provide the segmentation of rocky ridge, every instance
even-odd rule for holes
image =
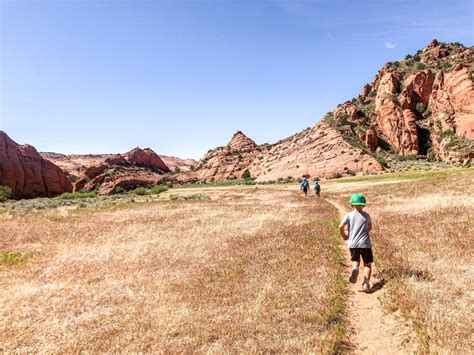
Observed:
[[[105,160],[95,165],[90,166],[81,170],[78,180],[74,182],[74,191],[79,191],[83,190],[88,191],[97,190],[99,194],[108,195],[127,190],[140,186],[145,186],[158,184],[168,180],[168,174],[171,170],[155,152],[149,148],[142,149],[138,147],[124,154],[109,155]]]
[[[473,157],[474,111],[473,48],[465,48],[459,44],[446,44],[433,40],[430,45],[413,56],[408,54],[404,60],[386,64],[377,74],[370,84],[366,84],[358,97],[344,103],[325,116],[323,120],[327,121],[355,146],[364,147],[385,156],[392,155],[425,157],[432,161],[437,160],[470,165]]]
[[[282,179],[306,175],[322,177],[341,176],[382,171],[387,161],[403,157],[417,157],[421,159],[466,165],[470,165],[474,156],[474,109],[473,48],[464,48],[460,43],[446,44],[433,40],[428,47],[421,50],[413,56],[409,55],[402,61],[387,63],[377,74],[371,83],[364,86],[359,96],[338,106],[335,110],[325,115],[319,123],[309,129],[273,144],[258,145],[239,130],[226,146],[210,150],[200,161],[196,173],[181,176],[182,180],[219,180],[241,177],[246,169],[259,181]]]
[[[32,145],[20,145],[15,142],[4,132],[0,130],[0,186],[9,186],[12,190],[12,197],[18,198],[52,197],[62,193],[72,191],[72,187],[71,183],[63,171],[51,162],[43,158]]]

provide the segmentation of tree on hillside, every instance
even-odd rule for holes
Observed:
[[[250,179],[251,177],[251,175],[248,169],[247,169],[243,172],[242,177],[244,179]]]

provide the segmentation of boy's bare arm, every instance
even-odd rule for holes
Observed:
[[[347,240],[348,238],[348,237],[345,231],[345,225],[341,225],[339,228],[340,234],[343,240]]]
[[[368,231],[370,232],[372,229],[372,223],[368,223]]]

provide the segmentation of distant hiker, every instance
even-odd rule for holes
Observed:
[[[370,289],[371,265],[373,261],[372,247],[369,233],[372,228],[372,222],[369,214],[362,210],[366,204],[366,200],[365,196],[359,193],[351,195],[350,202],[352,207],[352,211],[346,214],[343,218],[339,227],[340,233],[343,239],[348,241],[348,246],[351,255],[352,265],[352,270],[349,279],[350,283],[356,283],[358,279],[360,258],[362,257],[364,265],[364,278],[362,286],[363,291],[370,294]],[[345,233],[345,227],[347,224],[348,234]]]
[[[315,184],[314,189],[316,197],[318,197],[319,199],[320,195],[321,188],[318,181],[315,181]]]
[[[308,181],[306,177],[304,177],[301,184],[300,188],[304,193],[307,198],[308,191],[310,188],[309,182]]]

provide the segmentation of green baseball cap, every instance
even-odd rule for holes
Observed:
[[[350,204],[353,205],[360,205],[365,206],[366,204],[366,199],[364,195],[359,193],[355,193],[357,194],[353,194],[350,199]]]

